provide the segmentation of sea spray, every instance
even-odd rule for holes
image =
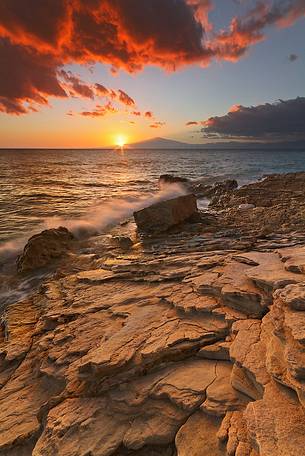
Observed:
[[[137,211],[156,203],[179,196],[186,194],[185,188],[181,185],[176,183],[167,186],[156,193],[144,196],[137,196],[127,197],[123,199],[112,199],[101,204],[93,207],[89,210],[85,217],[77,219],[49,218],[45,220],[45,227],[50,228],[54,228],[60,226],[64,226],[70,230],[76,237],[90,236],[101,232],[107,228],[115,225],[127,219],[132,216],[133,212]]]
[[[35,230],[31,230],[28,234],[17,239],[6,242],[0,247],[0,264],[3,264],[6,260],[17,256],[22,250],[28,239],[35,234],[46,229],[55,228],[63,226],[70,230],[76,237],[81,238],[93,235],[100,233],[107,228],[117,224],[132,216],[133,212],[137,211],[156,203],[172,198],[186,194],[185,188],[177,182],[166,186],[156,193],[126,197],[127,198],[114,198],[91,207],[86,214],[82,218],[70,219],[59,217],[53,217],[45,218],[43,222],[38,225]]]

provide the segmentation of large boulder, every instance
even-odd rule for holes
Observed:
[[[198,214],[197,201],[196,197],[192,194],[188,194],[183,196],[178,197],[158,203],[152,205],[134,213],[135,221],[139,230],[145,232],[153,232],[157,233],[163,232],[174,226],[183,222]]]
[[[59,258],[71,248],[74,238],[74,237],[65,227],[60,227],[56,229],[45,230],[38,234],[31,237],[24,248],[23,253],[17,258],[17,268],[18,272],[27,272],[34,269],[44,267],[54,260]]]

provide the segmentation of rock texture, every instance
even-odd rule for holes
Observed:
[[[294,231],[304,231],[305,225],[305,172],[296,173],[280,174],[267,176],[264,180],[238,188],[214,194],[211,200],[210,207],[223,211],[221,215],[221,223],[232,228],[265,236],[271,235],[275,233],[288,233]]]
[[[60,228],[46,230],[38,234],[31,237],[27,243],[22,254],[18,257],[17,264],[18,272],[27,272],[38,268],[45,267],[53,261],[63,256],[65,252],[71,248],[74,237],[65,227],[58,227]]]
[[[22,301],[9,305],[1,316],[0,327],[0,456],[285,456],[304,456],[305,441],[305,284],[304,263],[305,241],[297,234],[283,235],[259,241],[250,249],[248,239],[215,233],[198,233],[183,225],[181,231],[145,240],[129,252],[113,253],[113,249],[93,261],[94,268],[61,273],[45,280],[40,289]]]
[[[189,219],[198,213],[196,197],[192,194],[188,194],[183,196],[178,197],[155,204],[134,213],[135,221],[139,230],[146,232],[163,232],[174,226],[179,224]]]

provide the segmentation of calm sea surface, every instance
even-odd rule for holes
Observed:
[[[261,178],[264,174],[300,171],[305,171],[305,152],[287,151],[247,151],[149,150],[143,151],[127,150],[123,154],[114,151],[82,150],[0,150],[0,246],[8,245],[48,225],[49,220],[86,218],[86,214],[93,213],[96,206],[100,207],[112,200],[125,199],[132,201],[158,190],[157,180],[160,174],[171,173],[197,180],[205,180],[209,182],[231,178],[236,178],[240,185]]]

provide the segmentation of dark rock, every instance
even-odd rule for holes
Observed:
[[[127,236],[116,236],[112,238],[114,245],[124,250],[127,250],[131,248],[133,244],[132,240]]]
[[[193,217],[198,213],[196,197],[192,194],[185,195],[155,204],[134,213],[135,221],[139,230],[146,232],[154,232],[156,233],[165,231],[173,226],[177,225]]]
[[[34,269],[44,267],[54,260],[59,258],[71,248],[74,238],[74,237],[65,227],[60,227],[56,229],[45,230],[38,234],[31,237],[24,248],[23,253],[17,258],[17,268],[18,272],[27,272]]]
[[[159,185],[161,186],[164,184],[183,183],[187,183],[190,181],[186,178],[176,176],[169,174],[164,174],[159,177]]]
[[[231,192],[237,188],[238,184],[236,180],[233,179],[229,179],[222,182],[217,182],[213,184],[206,184],[200,183],[193,185],[193,190],[196,195],[201,197],[212,198],[219,198],[224,195]]]

